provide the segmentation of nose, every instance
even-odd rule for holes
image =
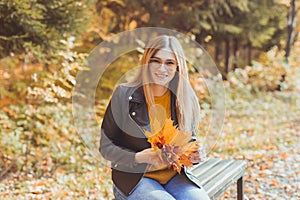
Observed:
[[[161,71],[166,71],[167,70],[165,64],[166,63],[162,63],[160,64],[158,69]]]

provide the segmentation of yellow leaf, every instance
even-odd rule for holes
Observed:
[[[170,143],[172,144],[176,144],[178,146],[183,146],[187,144],[191,139],[191,134],[181,130],[177,132],[175,136],[174,136],[172,141]]]
[[[173,127],[173,121],[171,119],[167,119],[165,123],[164,128],[162,130],[162,134],[165,138],[167,144],[175,144],[173,143],[172,142],[176,136],[177,136],[179,131],[178,130],[174,125]]]

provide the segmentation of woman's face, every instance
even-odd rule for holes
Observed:
[[[166,48],[165,49],[161,49],[158,51],[150,58],[149,63],[149,69],[151,76],[152,80],[155,84],[163,86],[167,86],[171,80],[172,80],[175,75],[176,70],[177,66],[177,62],[173,52],[170,49]]]

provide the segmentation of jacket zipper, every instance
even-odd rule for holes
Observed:
[[[146,134],[145,135],[144,131],[137,123],[131,116],[130,113],[128,115],[131,120],[136,124],[145,137],[146,138],[148,138]]]
[[[131,120],[136,124],[145,137],[146,138],[148,138],[144,132],[144,131],[136,122],[131,116],[130,113],[128,115],[130,119]],[[144,171],[143,174],[138,182],[134,187],[129,193],[129,195],[132,193],[140,182],[143,177],[145,173]],[[147,170],[148,167],[148,163],[146,168]]]

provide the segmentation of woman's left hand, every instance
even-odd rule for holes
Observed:
[[[192,153],[190,159],[191,162],[194,163],[198,163],[204,161],[206,158],[206,153],[204,148],[199,148],[199,149]]]
[[[201,161],[200,156],[200,152],[198,151],[196,151],[191,154],[190,161],[193,163],[199,163]]]

